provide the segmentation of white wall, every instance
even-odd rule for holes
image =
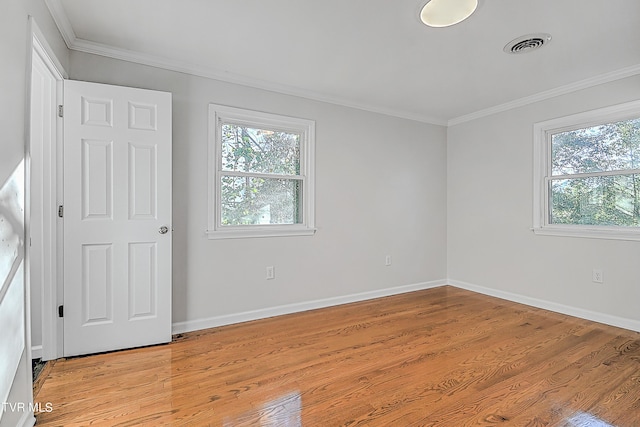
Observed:
[[[608,321],[640,330],[640,242],[572,238],[534,235],[532,231],[533,123],[633,100],[640,99],[640,76],[635,76],[450,127],[448,133],[448,274],[452,283],[541,305],[598,320]],[[605,284],[592,284],[592,271],[596,267],[604,270]]]
[[[260,315],[278,312],[268,309],[291,304],[298,308],[310,301],[337,302],[334,298],[353,294],[372,293],[407,285],[425,286],[427,282],[443,283],[446,276],[446,130],[441,127],[153,68],[72,51],[69,72],[74,79],[169,91],[173,93],[173,166],[174,264],[173,321],[179,323],[177,331],[248,318],[237,315],[260,309]],[[318,230],[316,236],[225,240],[208,240],[204,233],[207,227],[207,107],[210,102],[316,120],[316,223]],[[275,266],[276,280],[265,281],[265,266]],[[393,256],[393,266],[384,267],[386,254]]]
[[[25,157],[25,113],[27,82],[27,66],[30,53],[28,41],[30,37],[28,25],[28,16],[32,15],[37,19],[41,29],[64,63],[68,60],[64,45],[44,3],[38,0],[0,0],[0,77],[0,92],[2,96],[2,103],[0,107],[0,128],[2,132],[0,139],[0,191],[3,195],[0,210],[3,221],[3,232],[7,232],[12,236],[18,236],[17,243],[0,254],[1,259],[0,264],[12,265],[0,278],[0,314],[15,313],[10,315],[15,328],[24,328],[26,320],[22,314],[26,310],[14,310],[13,304],[4,304],[6,295],[25,295],[25,284],[22,271],[24,263],[24,235],[22,213],[14,214],[23,204],[23,188],[10,189],[8,182],[19,183],[19,187],[23,187],[23,179],[19,178],[10,179],[23,162]],[[14,372],[6,375],[13,376],[7,381],[3,378],[0,393],[3,399],[8,394],[7,402],[28,404],[31,400],[31,369],[26,348],[14,348],[16,352],[21,355],[16,369],[8,366],[10,362],[3,357],[0,372]],[[0,426],[13,426],[32,423],[33,419],[27,411],[12,411],[11,409],[0,412]],[[2,337],[11,336],[11,331],[2,329]],[[7,224],[11,219],[10,232]],[[25,339],[24,344],[29,345],[29,341]],[[2,328],[9,327],[3,323]],[[8,405],[2,405],[6,410]]]

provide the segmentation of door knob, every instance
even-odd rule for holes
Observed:
[[[162,234],[166,234],[168,231],[168,227],[166,226],[161,226],[159,229],[159,233]]]

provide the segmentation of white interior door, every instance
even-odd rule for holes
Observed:
[[[171,93],[66,80],[64,87],[64,356],[71,356],[167,342],[171,341]]]

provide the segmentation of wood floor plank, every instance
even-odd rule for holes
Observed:
[[[454,426],[591,426],[640,427],[640,334],[449,287],[433,289],[180,335],[171,344],[57,361],[46,377],[34,401],[53,405],[53,411],[36,414],[39,426]]]

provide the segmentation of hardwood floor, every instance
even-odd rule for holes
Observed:
[[[595,426],[640,427],[640,334],[469,292],[451,287],[445,287],[186,334],[172,344],[56,361],[35,400],[44,409],[49,402],[54,410],[37,414],[37,426],[356,426]]]

